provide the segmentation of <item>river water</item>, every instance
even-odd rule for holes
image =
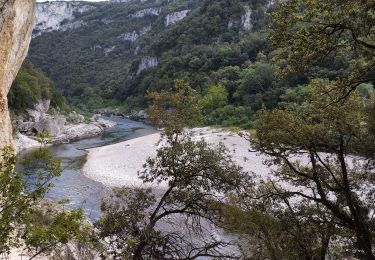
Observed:
[[[66,198],[70,201],[67,207],[74,208],[82,208],[87,216],[93,221],[97,220],[101,214],[100,206],[102,198],[108,194],[109,190],[100,183],[86,177],[82,172],[82,168],[86,160],[87,151],[84,149],[107,145],[139,137],[157,132],[154,128],[146,124],[118,117],[105,117],[103,118],[114,121],[118,124],[113,128],[107,130],[102,135],[90,138],[80,140],[66,144],[51,145],[48,149],[57,159],[61,160],[61,164],[63,171],[61,175],[52,180],[54,187],[46,194],[46,198],[55,201],[59,201]],[[25,158],[32,150],[21,152],[20,158]]]
[[[146,124],[118,117],[102,117],[105,119],[114,121],[118,124],[113,128],[109,129],[102,135],[73,142],[66,144],[59,144],[48,147],[49,151],[58,159],[61,160],[61,164],[63,171],[61,176],[55,178],[52,182],[54,186],[46,195],[47,199],[57,202],[63,199],[69,199],[68,207],[73,209],[78,208],[82,208],[87,216],[92,222],[96,222],[102,214],[100,207],[102,198],[109,195],[110,190],[100,183],[88,178],[83,174],[82,169],[87,157],[87,153],[86,149],[103,146],[151,134],[157,132],[154,128]],[[201,244],[201,241],[212,240],[213,236],[226,241],[231,241],[237,238],[225,233],[204,220],[202,220],[202,234],[199,236],[193,235],[182,228],[181,232],[192,239],[193,243]],[[239,253],[239,249],[234,245],[218,249],[224,253],[235,255]],[[27,157],[33,150],[22,152],[19,156],[20,159]],[[169,230],[170,227],[165,223],[161,223],[161,229]],[[180,216],[175,216],[176,224],[185,219]],[[202,260],[210,259],[209,257],[198,258]]]

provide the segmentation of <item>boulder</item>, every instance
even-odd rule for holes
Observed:
[[[85,121],[85,119],[83,115],[79,114],[74,111],[70,113],[67,118],[67,121],[73,123],[73,124],[77,124],[84,123]]]
[[[15,137],[14,139],[16,147],[17,152],[21,152],[23,150],[27,149],[40,147],[41,144],[37,141],[25,135],[18,133]]]
[[[32,122],[37,122],[41,120],[41,118],[45,116],[45,115],[48,111],[50,106],[50,100],[43,100],[41,101],[40,101],[36,104],[35,104],[33,109],[26,109],[26,111],[28,114]]]
[[[114,122],[109,120],[101,119],[103,118],[99,118],[95,121],[95,125],[96,125],[102,128],[111,128],[115,126],[117,124]]]
[[[149,115],[143,110],[139,110],[141,111],[133,111],[128,117],[129,119],[137,121],[147,121],[149,119]]]
[[[52,136],[57,136],[61,134],[63,132],[65,123],[66,121],[65,117],[61,116],[51,117],[53,116],[45,116],[47,117],[43,117],[40,121],[35,123],[33,127],[39,134],[39,132],[48,131],[51,135]]]

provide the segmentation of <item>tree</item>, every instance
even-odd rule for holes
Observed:
[[[257,110],[261,108],[264,101],[262,94],[269,90],[273,88],[275,84],[275,76],[271,66],[268,64],[262,64],[258,63],[242,71],[240,79],[240,84],[237,90],[234,95],[237,99],[246,105],[256,109]],[[259,100],[257,100],[257,96],[260,96]]]
[[[51,100],[51,105],[55,108],[63,109],[67,109],[65,99],[59,91],[55,87],[53,83],[50,79],[45,76],[41,70],[34,67],[30,61],[26,60],[19,71],[10,91],[8,95],[9,105],[10,108],[18,112],[24,112],[24,110],[28,108],[32,108],[37,102],[47,99]]]
[[[73,245],[76,243],[87,247],[92,250],[89,239],[91,235],[90,233],[91,229],[89,225],[84,220],[84,214],[82,209],[73,210],[69,211],[52,209],[57,206],[50,206],[46,205],[47,209],[41,208],[34,209],[28,217],[26,231],[23,237],[26,248],[31,257],[28,259],[33,259],[43,254],[48,255],[55,251],[60,251],[62,246],[70,244]],[[92,255],[88,254],[86,258],[82,257],[79,259],[92,259]],[[83,250],[76,249],[76,254],[79,254]]]
[[[51,180],[61,174],[60,161],[54,158],[44,146],[48,143],[48,135],[44,134],[41,148],[37,150],[21,163],[25,166],[23,173],[14,169],[16,162],[16,156],[11,148],[6,148],[1,152],[0,169],[0,253],[6,255],[13,249],[18,247],[26,250],[31,254],[30,259],[42,254],[47,254],[71,242],[76,239],[82,241],[89,238],[88,228],[84,221],[84,216],[81,210],[75,210],[68,212],[64,211],[52,210],[55,206],[49,206],[50,210],[46,210],[41,206],[46,192],[52,187]]]
[[[207,95],[200,100],[199,99],[199,104],[202,108],[205,113],[208,114],[219,108],[221,108],[228,104],[228,93],[225,87],[220,85],[216,86],[217,85],[214,85],[209,88]]]
[[[233,232],[241,235],[246,238],[242,240],[241,249],[245,259],[252,259],[256,260],[265,259],[279,260],[284,259],[326,259],[328,243],[332,233],[327,232],[331,223],[316,225],[314,215],[310,216],[305,212],[312,212],[304,203],[299,207],[294,206],[293,210],[287,208],[289,201],[279,197],[270,197],[260,200],[255,203],[240,198],[232,199],[230,204],[223,207],[221,213],[223,222],[222,225]],[[334,259],[339,259],[343,256],[342,253],[337,255],[331,253],[330,256]]]
[[[175,89],[172,91],[163,90],[159,92],[148,92],[147,98],[152,102],[147,111],[150,116],[151,122],[155,125],[164,127],[163,134],[168,137],[176,135],[178,136],[182,132],[185,127],[193,127],[199,125],[202,121],[201,111],[198,104],[198,96],[195,90],[190,87],[187,83],[181,80],[177,80],[175,83]]]
[[[139,176],[147,187],[157,187],[157,189],[146,188],[125,188],[115,189],[113,199],[103,202],[102,209],[106,214],[97,224],[102,238],[106,238],[111,247],[111,254],[122,259],[195,259],[199,257],[208,257],[220,259],[230,259],[239,257],[221,250],[230,244],[218,239],[211,239],[211,224],[216,222],[221,205],[226,202],[226,194],[242,187],[242,183],[246,182],[246,176],[239,167],[234,164],[226,149],[222,144],[212,148],[204,141],[195,141],[188,130],[183,131],[184,126],[193,126],[199,116],[194,97],[194,92],[185,84],[177,84],[176,92],[151,93],[154,102],[149,109],[153,122],[157,122],[164,126],[163,137],[160,141],[166,143],[157,150],[156,158],[149,158]]]
[[[352,257],[364,259],[374,259],[374,240],[373,195],[375,184],[372,177],[374,173],[374,100],[372,95],[358,96],[354,90],[363,83],[369,83],[374,80],[374,6],[372,1],[340,1],[336,0],[316,1],[291,0],[280,4],[280,10],[272,14],[275,29],[271,35],[273,63],[282,77],[303,73],[309,76],[310,85],[306,88],[302,87],[293,93],[289,92],[283,97],[292,100],[293,104],[284,103],[282,107],[271,111],[265,110],[260,112],[256,135],[249,138],[252,148],[268,157],[267,163],[275,169],[269,179],[255,185],[249,186],[249,191],[237,200],[239,206],[232,210],[227,210],[229,219],[236,214],[248,220],[248,233],[260,235],[261,241],[257,243],[265,248],[261,253],[272,259],[324,259],[328,256],[335,258]],[[324,69],[339,61],[340,65],[335,73],[326,73]],[[275,239],[280,234],[286,235],[286,240],[281,243]],[[307,101],[301,101],[301,97],[307,97]],[[331,80],[322,80],[320,76]]]
[[[275,29],[271,35],[272,46],[274,50],[274,60],[284,75],[301,72],[313,74],[317,66],[327,65],[332,57],[343,55],[348,56],[343,72],[332,84],[343,91],[342,96],[344,97],[362,83],[369,82],[375,80],[374,66],[375,62],[375,39],[374,26],[375,22],[373,1],[367,0],[353,0],[343,1],[339,0],[315,1],[293,0],[282,3],[280,10],[271,14]]]
[[[315,228],[326,226],[323,233],[328,240],[327,244],[335,243],[334,238],[344,245],[356,248],[358,251],[352,251],[352,256],[359,256],[368,259],[374,259],[374,252],[373,248],[375,231],[375,223],[372,214],[374,210],[372,195],[375,191],[375,184],[373,179],[375,160],[374,153],[375,132],[373,130],[373,116],[374,99],[364,99],[354,94],[338,103],[331,103],[341,92],[334,92],[328,82],[323,80],[314,80],[311,87],[312,91],[308,104],[302,110],[290,105],[285,109],[278,109],[271,111],[262,110],[256,136],[251,139],[251,144],[254,149],[271,157],[269,164],[278,167],[272,180],[259,187],[253,194],[258,194],[258,199],[263,198],[265,203],[271,198],[280,212],[276,215],[274,210],[268,211],[273,217],[290,212],[299,223],[304,223],[306,219],[312,219],[310,223],[315,223]],[[328,93],[326,88],[330,88],[329,95],[321,93]],[[284,210],[280,208],[282,204],[286,206]],[[326,245],[325,254],[329,251]],[[341,246],[341,253],[345,251]],[[321,254],[322,259],[326,256]]]

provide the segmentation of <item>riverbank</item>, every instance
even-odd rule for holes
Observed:
[[[67,143],[78,140],[93,137],[101,134],[107,129],[112,128],[117,125],[115,122],[101,118],[99,116],[94,117],[89,122],[85,122],[65,124],[59,127],[59,130],[52,133],[51,140],[51,144],[58,144]],[[40,147],[40,144],[35,136],[31,136],[17,132],[15,135],[14,139],[16,146],[17,153],[27,149],[35,148]]]
[[[160,136],[158,133],[126,141],[117,144],[86,150],[88,151],[87,160],[83,168],[84,174],[88,177],[103,184],[108,187],[119,187],[124,186],[131,187],[143,185],[142,180],[138,178],[137,172],[142,170],[144,164],[148,158],[156,155],[156,151],[160,146],[159,142]],[[209,143],[215,145],[221,142],[227,147],[235,162],[251,174],[251,172],[255,172],[259,175],[264,176],[268,175],[270,171],[269,167],[263,164],[265,157],[253,152],[249,151],[249,143],[242,137],[238,134],[227,130],[206,127],[193,129],[193,135],[195,140],[203,139]],[[166,184],[160,184],[159,187]]]
[[[112,128],[117,124],[111,120],[105,119],[99,114],[95,114],[89,118],[82,115],[72,110],[68,115],[67,112],[57,110],[50,106],[51,101],[47,99],[34,104],[33,108],[29,108],[22,111],[14,112],[12,118],[12,124],[15,130],[14,140],[16,145],[17,153],[26,149],[39,147],[40,145],[37,138],[38,134],[45,132],[49,133],[52,144],[68,143],[74,141],[99,135],[103,133],[107,129]]]
[[[101,215],[100,205],[103,198],[108,196],[110,190],[102,184],[87,177],[82,173],[82,168],[86,161],[87,154],[86,150],[95,147],[101,147],[152,134],[157,132],[152,126],[120,117],[102,117],[105,119],[115,122],[116,126],[106,129],[103,134],[95,135],[97,136],[77,140],[72,142],[52,145],[47,147],[49,151],[56,159],[60,160],[63,171],[60,176],[52,180],[53,188],[46,194],[46,198],[56,202],[62,199],[69,199],[69,203],[68,207],[73,209],[82,208],[87,216],[94,222],[98,220]],[[29,155],[35,149],[31,149],[20,152],[18,158],[21,160]],[[18,171],[23,171],[22,165],[19,165]]]

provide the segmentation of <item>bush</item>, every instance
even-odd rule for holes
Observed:
[[[253,128],[252,117],[252,112],[250,108],[241,106],[228,105],[217,109],[209,114],[206,118],[206,123],[210,125],[219,125],[227,127],[232,127],[234,126],[246,129]]]
[[[32,63],[28,61],[25,61],[20,70],[15,80],[12,85],[11,89],[8,95],[9,105],[10,108],[16,111],[22,111],[28,108],[32,107],[41,100],[46,99],[51,99],[51,105],[56,108],[60,108],[65,110],[67,107],[65,99],[59,91],[55,87],[53,83],[50,79],[46,77],[40,69],[34,67]]]

